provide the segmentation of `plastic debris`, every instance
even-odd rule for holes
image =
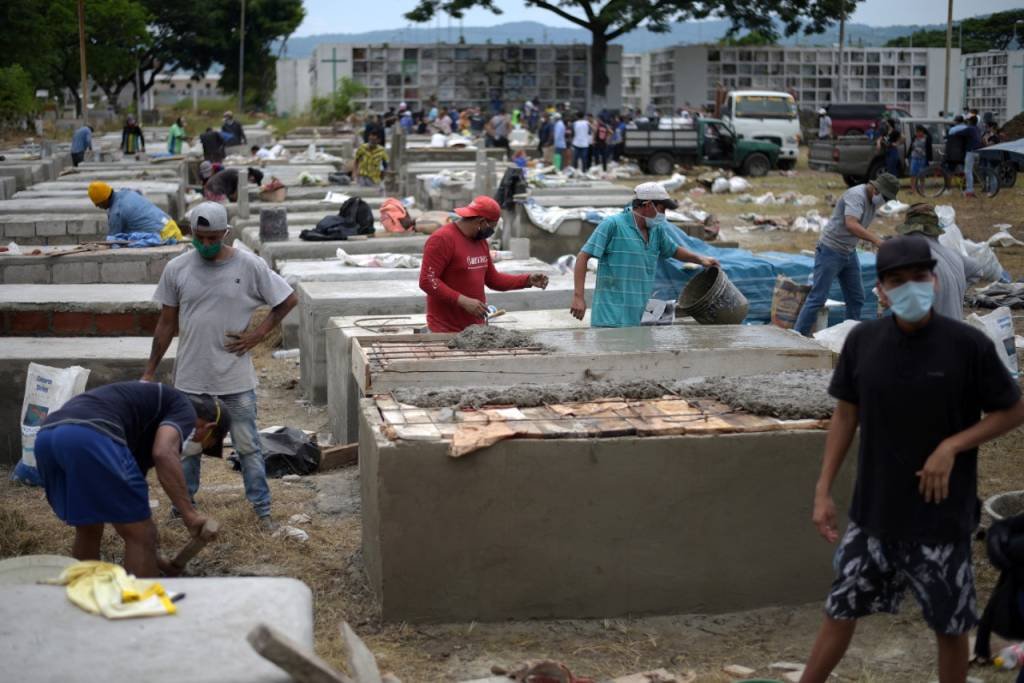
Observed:
[[[289,525],[282,525],[271,536],[275,538],[285,538],[294,540],[300,542],[305,542],[309,540],[309,534],[300,528]]]

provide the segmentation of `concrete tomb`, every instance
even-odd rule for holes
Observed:
[[[148,336],[153,334],[161,307],[152,300],[157,285],[149,284],[102,284],[60,285],[0,284],[0,314],[2,321],[0,336],[80,337],[85,336]]]
[[[87,248],[71,246],[59,247],[36,247],[30,251],[42,251],[40,255],[0,253],[0,284],[156,284],[169,261],[186,250],[188,246],[184,244],[146,248]],[[78,252],[70,251],[77,248],[83,250]]]

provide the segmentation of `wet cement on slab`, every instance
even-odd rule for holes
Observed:
[[[478,408],[490,405],[508,405],[520,407],[536,407],[544,405],[591,401],[606,398],[643,399],[659,398],[676,393],[674,383],[663,384],[651,381],[611,382],[599,382],[543,385],[535,384],[523,384],[506,387],[483,387],[476,389],[466,387],[431,389],[402,388],[392,391],[393,398],[399,402],[425,408]]]
[[[456,335],[447,344],[448,348],[453,349],[478,351],[478,350],[524,348],[545,348],[534,340],[533,335],[516,330],[485,325],[472,325]]]
[[[833,372],[825,370],[800,370],[760,375],[709,378],[700,382],[683,384],[679,387],[684,396],[716,399],[735,409],[758,415],[787,419],[826,419],[831,417],[836,402],[828,393],[828,386]]]

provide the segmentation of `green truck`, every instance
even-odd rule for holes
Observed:
[[[719,119],[701,118],[694,121],[693,126],[670,129],[627,128],[624,141],[624,155],[636,161],[645,172],[655,175],[672,175],[675,164],[700,165],[727,168],[748,176],[763,176],[778,164],[779,146],[768,141],[740,139],[730,125]]]

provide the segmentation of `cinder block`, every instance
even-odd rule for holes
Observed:
[[[100,284],[99,265],[96,261],[87,261],[82,263],[82,284]]]
[[[0,200],[11,198],[17,190],[17,184],[16,179],[12,176],[0,176]]]
[[[62,220],[49,220],[35,223],[35,231],[37,236],[45,237],[67,235],[69,234],[67,222]]]
[[[66,220],[67,233],[73,235],[81,235],[86,234],[90,235],[94,234],[98,231],[94,221],[76,220]]]
[[[2,227],[3,235],[8,238],[27,237],[34,237],[36,234],[35,223],[29,222],[3,222]]]
[[[11,265],[4,268],[4,284],[49,284],[50,280],[50,273],[49,269],[45,263],[34,263],[36,264],[15,265]]]
[[[51,283],[56,284],[84,284],[87,282],[84,278],[84,263],[80,262],[61,262],[57,261],[52,263],[51,268]]]
[[[78,236],[63,234],[59,235],[53,235],[42,238],[48,246],[67,246],[79,244]]]
[[[148,275],[147,267],[145,261],[127,261],[123,262],[109,262],[100,264],[100,279],[102,283],[109,284],[118,284],[145,283],[147,279]]]

